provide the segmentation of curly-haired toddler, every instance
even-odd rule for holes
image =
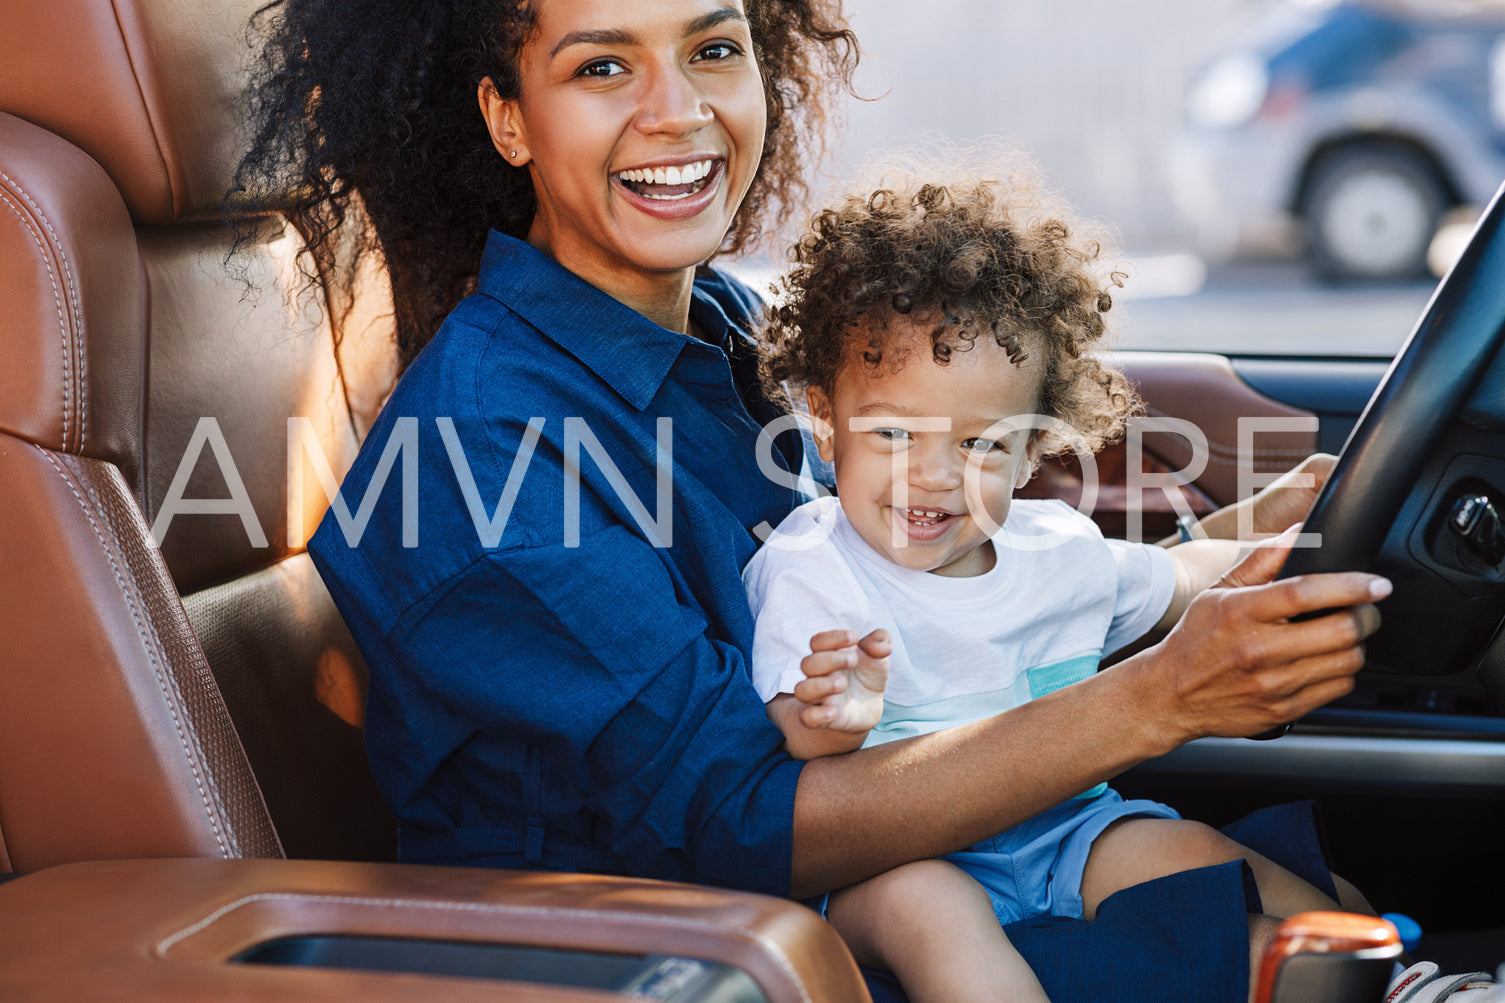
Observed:
[[[1029,180],[966,178],[947,185],[910,180],[844,199],[819,213],[797,245],[784,299],[770,321],[764,371],[769,386],[805,391],[821,458],[834,464],[837,496],[808,503],[792,513],[748,565],[744,578],[756,617],[753,679],[794,756],[807,759],[976,722],[1096,673],[1101,658],[1152,630],[1170,628],[1195,594],[1228,570],[1238,555],[1236,542],[1206,540],[1169,548],[1105,539],[1089,519],[1060,501],[1012,500],[1043,457],[1072,448],[1095,449],[1120,434],[1137,401],[1123,377],[1094,357],[1119,273],[1103,274],[1098,247]],[[832,895],[827,914],[862,963],[890,968],[914,1000],[1044,1000],[1045,990],[1010,944],[1001,925],[1041,915],[1094,918],[1100,904],[1118,889],[1183,870],[1245,859],[1253,873],[1265,913],[1276,916],[1338,905],[1327,894],[1208,827],[1149,800],[1126,801],[1104,785],[944,859],[908,864]]]

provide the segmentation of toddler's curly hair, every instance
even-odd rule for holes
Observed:
[[[816,386],[831,395],[839,368],[846,365],[902,367],[909,355],[886,323],[896,314],[931,323],[932,359],[943,366],[954,351],[966,351],[986,331],[1017,365],[1036,350],[1043,356],[1043,378],[1038,410],[1076,429],[1078,442],[1049,432],[1036,432],[1039,458],[1083,447],[1095,451],[1120,436],[1140,402],[1124,377],[1091,354],[1108,331],[1104,316],[1112,306],[1111,288],[1121,287],[1126,274],[1101,267],[1103,240],[1053,200],[1024,168],[1016,168],[1004,182],[970,174],[941,184],[909,176],[864,194],[849,193],[818,213],[790,252],[795,266],[778,284],[779,302],[768,318],[762,378],[771,395]]]

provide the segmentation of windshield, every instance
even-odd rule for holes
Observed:
[[[867,99],[847,103],[847,132],[833,147],[817,192],[851,179],[864,160],[919,143],[1001,141],[1030,155],[1076,208],[1114,228],[1128,277],[1116,311],[1120,348],[1202,350],[1238,355],[1388,357],[1402,344],[1436,283],[1505,172],[1505,145],[1492,138],[1505,120],[1505,52],[1490,21],[1454,15],[1481,5],[1410,4],[1403,18],[1374,5],[1234,0],[1157,0],[1153,3],[1000,4],[992,0],[862,0],[851,13],[863,49],[858,88]],[[777,248],[766,260],[744,264],[765,279],[780,268]]]

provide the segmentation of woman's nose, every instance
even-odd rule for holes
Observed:
[[[636,119],[637,128],[642,132],[678,135],[689,135],[709,124],[714,116],[705,96],[679,65],[658,67],[652,74]]]

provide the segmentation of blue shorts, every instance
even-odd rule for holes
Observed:
[[[1181,818],[1172,808],[1150,800],[1126,801],[1111,788],[1096,797],[1070,800],[1004,832],[943,858],[967,872],[986,889],[1001,925],[1040,916],[1054,916],[1076,919],[1082,916],[1081,879],[1093,841],[1113,822],[1130,817]]]

